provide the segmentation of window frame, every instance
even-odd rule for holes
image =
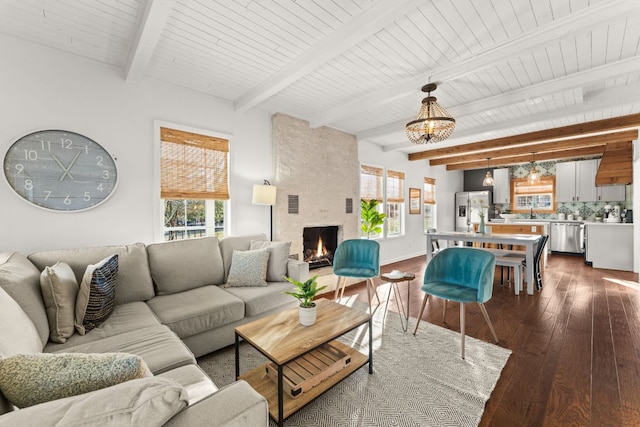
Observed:
[[[551,200],[548,208],[542,209],[538,207],[534,207],[533,212],[542,214],[555,213],[557,209],[556,192],[556,183],[555,176],[546,175],[540,177],[540,182],[534,185],[529,185],[527,182],[527,178],[512,178],[510,184],[510,192],[511,199],[510,208],[512,213],[526,214],[531,212],[531,208],[518,208],[518,197],[536,197],[550,195]],[[543,186],[550,186],[546,191],[536,191]],[[524,191],[517,191],[518,188],[522,188]],[[530,187],[530,191],[526,189]]]
[[[435,192],[436,194],[436,181],[434,178],[424,177],[423,184],[423,220],[424,232],[433,228],[437,228],[436,203]],[[428,216],[431,216],[431,223],[428,222]]]

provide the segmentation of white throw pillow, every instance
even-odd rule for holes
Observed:
[[[34,353],[42,351],[43,345],[35,326],[31,320],[18,304],[4,289],[0,288],[0,358],[22,353]]]
[[[266,275],[269,256],[269,248],[264,249],[244,251],[234,250],[228,279],[224,287],[244,287],[267,286]]]
[[[286,280],[287,268],[289,257],[291,242],[283,242],[261,241],[254,240],[251,241],[250,250],[254,250],[268,248],[270,252],[267,270],[266,280],[270,282],[278,282]]]
[[[74,272],[68,264],[59,262],[54,265],[45,267],[41,274],[40,281],[42,294],[46,309],[49,325],[51,341],[58,343],[64,343],[75,331],[74,321],[76,300],[79,287]]]

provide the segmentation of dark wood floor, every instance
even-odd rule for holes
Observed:
[[[610,270],[594,269],[584,264],[582,258],[552,254],[543,273],[543,290],[531,296],[522,293],[517,297],[508,286],[500,287],[500,270],[496,271],[493,296],[486,307],[500,340],[499,345],[513,352],[486,406],[480,426],[640,426],[640,287],[637,274]],[[423,295],[420,288],[425,267],[424,256],[381,267],[382,273],[395,269],[416,273],[416,279],[412,284],[410,315],[417,318]],[[445,323],[442,323],[442,300],[430,300],[423,316],[424,320],[459,332],[459,311],[457,304],[449,304]],[[477,305],[470,304],[466,310],[466,329],[469,336],[492,342],[491,335]],[[347,288],[345,293],[366,301],[366,291],[362,283]],[[384,301],[388,285],[377,279],[379,296]],[[393,299],[388,308],[396,310]],[[409,327],[411,332],[416,323],[411,321]]]

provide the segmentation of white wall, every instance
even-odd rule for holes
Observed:
[[[228,232],[234,234],[261,232],[268,233],[268,210],[251,204],[251,185],[272,177],[270,115],[264,112],[236,113],[230,103],[190,90],[148,79],[136,84],[124,82],[122,70],[61,52],[0,35],[2,98],[0,105],[0,153],[2,158],[12,143],[21,136],[40,129],[64,129],[84,134],[99,143],[118,159],[119,183],[114,195],[105,203],[89,211],[73,213],[52,212],[35,207],[20,199],[11,189],[3,175],[0,187],[0,250],[17,250],[27,254],[38,250],[157,241],[160,237],[154,227],[154,215],[159,197],[159,186],[154,177],[154,121],[158,120],[231,134],[230,219]]]
[[[450,231],[454,230],[454,206],[455,192],[463,190],[463,171],[446,171],[446,166],[430,167],[428,160],[414,161],[408,161],[406,153],[398,152],[383,152],[380,146],[366,142],[359,142],[359,157],[361,164],[382,167],[405,173],[405,195],[408,209],[408,188],[420,188],[422,195],[424,177],[436,178],[437,224],[437,229]],[[380,240],[381,248],[380,256],[382,265],[425,254],[426,250],[426,239],[424,235],[423,215],[412,214],[405,214],[405,235],[386,239]]]

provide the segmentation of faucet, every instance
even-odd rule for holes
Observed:
[[[533,206],[531,206],[530,211],[530,219],[534,219],[535,217],[533,210]]]

